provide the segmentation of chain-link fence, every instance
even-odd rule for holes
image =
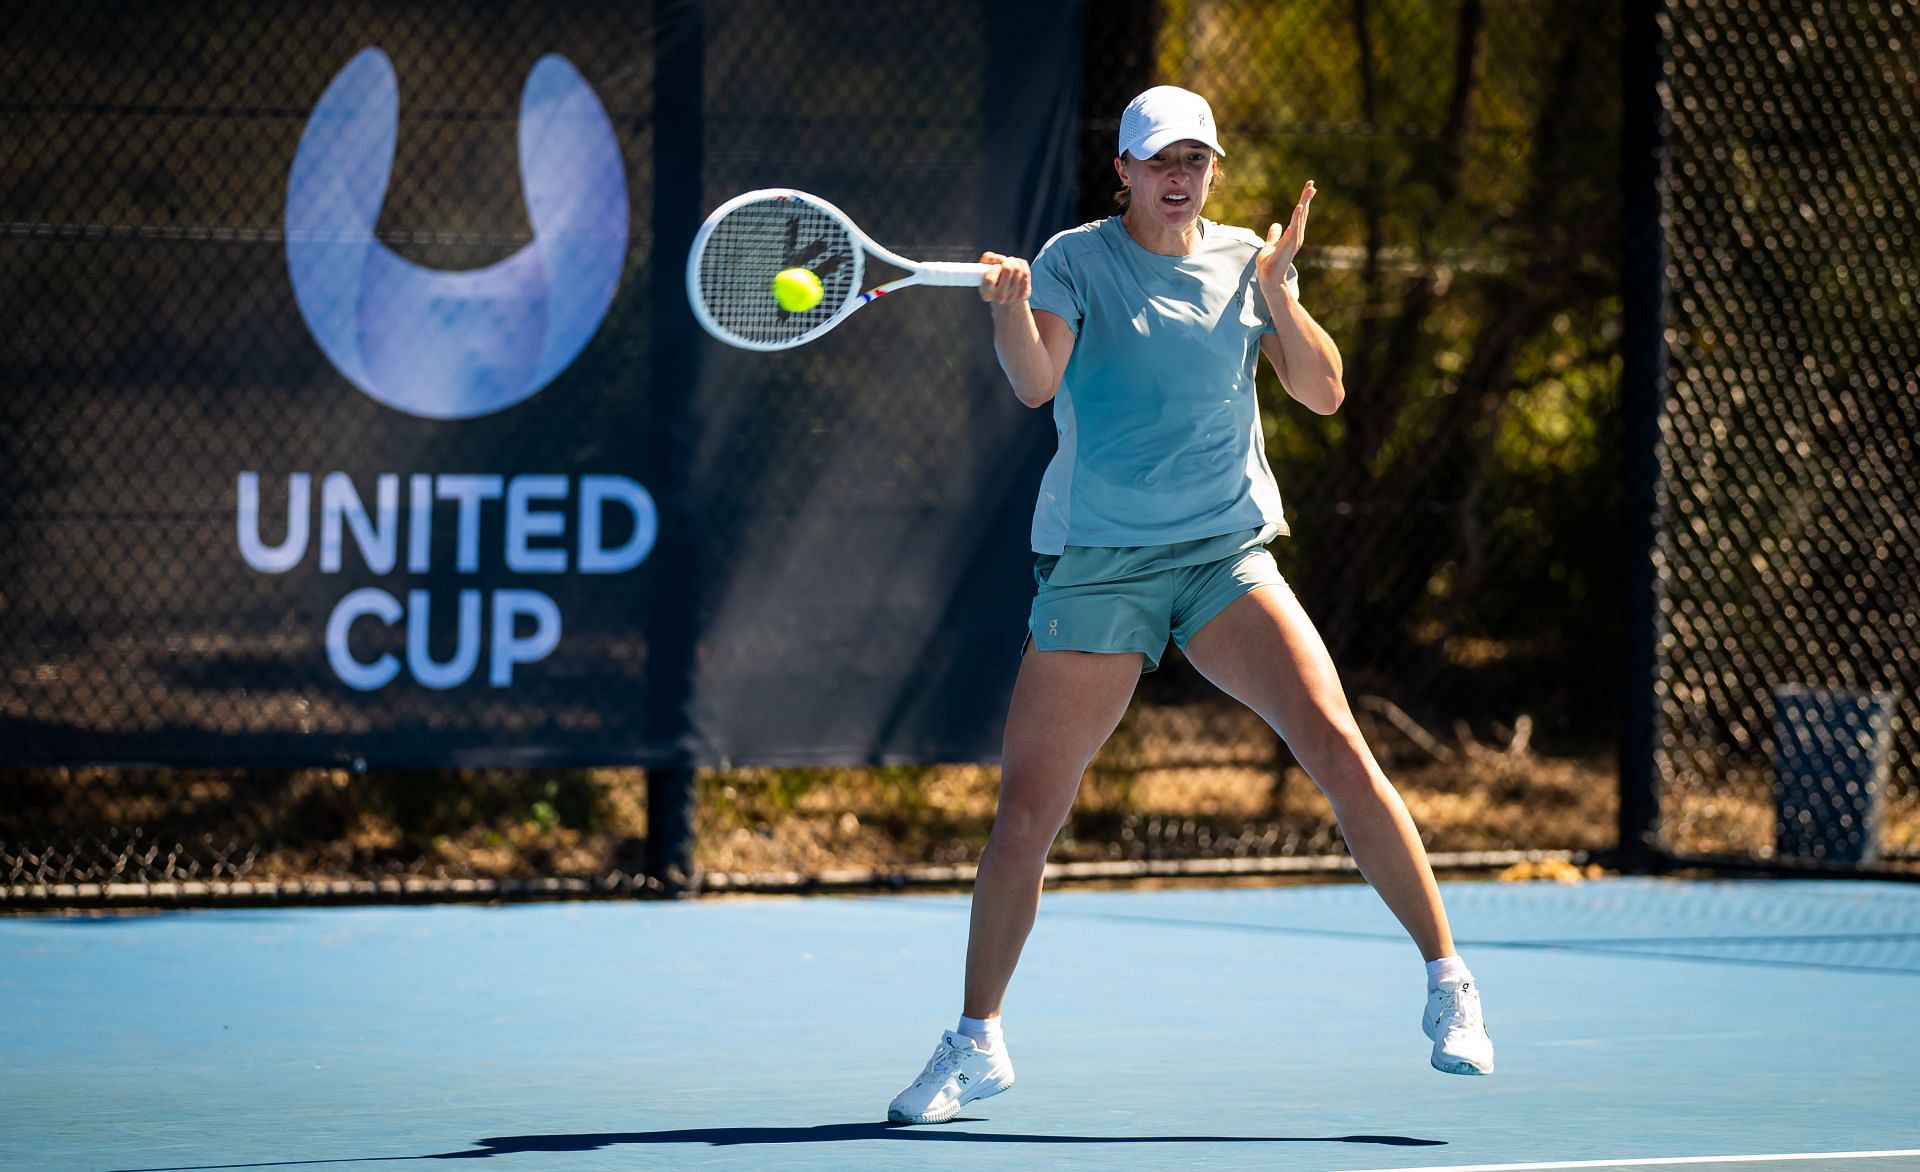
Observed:
[[[1077,54],[1077,8],[1039,20],[1006,0],[972,6],[852,4],[810,14],[772,2],[277,6],[131,14],[42,3],[12,14],[0,79],[0,289],[10,318],[0,440],[0,761],[122,767],[8,774],[0,846],[12,881],[621,870],[643,825],[627,820],[591,864],[537,849],[501,863],[496,840],[603,824],[618,795],[558,802],[582,761],[685,769],[691,762],[982,758],[1018,645],[976,656],[982,641],[926,634],[1018,623],[1022,553],[1010,540],[1044,438],[1010,397],[963,394],[991,364],[985,317],[967,296],[907,298],[837,332],[832,347],[748,363],[699,336],[682,294],[685,251],[705,210],[745,185],[806,184],[915,256],[944,257],[985,240],[1028,250],[1070,215],[1072,89],[987,51],[1018,26],[1039,50]],[[130,770],[138,762],[227,768],[209,773]],[[1020,101],[1055,120],[1010,116]]]
[[[8,50],[0,64],[0,295],[8,318],[0,482],[5,488],[2,629],[9,677],[1,706],[11,758],[289,763],[313,752],[300,739],[336,729],[367,749],[406,754],[428,742],[565,736],[595,742],[645,706],[644,642],[632,615],[608,604],[632,587],[621,575],[545,575],[508,583],[498,511],[517,472],[546,477],[520,502],[540,512],[584,502],[588,477],[616,474],[631,488],[625,453],[612,437],[652,429],[645,396],[568,396],[602,439],[524,425],[510,411],[449,428],[442,421],[491,407],[435,399],[433,381],[414,377],[432,358],[500,395],[538,390],[564,353],[577,385],[591,386],[627,372],[650,348],[649,317],[611,304],[621,269],[651,266],[652,176],[644,168],[627,180],[613,136],[631,137],[637,159],[649,160],[653,96],[645,27],[608,37],[609,7],[465,6],[449,21],[421,8],[263,5],[217,12],[34,4],[9,15]],[[512,648],[556,633],[561,620],[603,651],[577,666],[594,684],[529,670]],[[524,191],[515,131],[524,109],[542,133],[581,156]],[[489,292],[539,306],[539,331],[505,330],[460,314]],[[437,328],[378,330],[414,294],[439,299]],[[354,620],[411,602],[423,639],[410,647],[405,624]],[[484,709],[452,714],[445,697],[462,683],[490,688]],[[418,688],[373,688],[390,664],[432,681]],[[578,306],[547,297],[548,283],[576,279],[587,292]],[[630,509],[608,509],[610,549],[637,523]],[[341,676],[331,691],[307,686],[316,665]]]
[[[650,317],[621,311],[588,343],[623,270],[650,271],[653,87],[650,28],[611,5],[296,6],[179,10],[30,4],[10,12],[0,71],[0,302],[11,325],[0,348],[0,626],[7,648],[0,684],[0,758],[26,760],[286,763],[315,755],[302,741],[327,729],[404,756],[456,739],[476,751],[524,739],[603,740],[646,702],[645,645],[631,614],[607,604],[616,576],[545,578],[533,589],[495,590],[504,552],[499,523],[470,524],[464,508],[514,491],[493,469],[533,472],[542,512],[626,471],[620,436],[650,429],[646,398],[607,394],[588,404],[601,440],[488,419],[453,433],[433,423],[478,411],[409,376],[423,353],[444,357],[492,395],[533,393],[561,366],[605,384],[650,350]],[[418,850],[356,836],[329,793],[378,807],[378,790],[351,783],[353,752],[333,772],[20,769],[0,783],[0,883],[232,880],[289,873],[372,877],[420,867]],[[440,331],[368,328],[404,307],[364,303],[340,314],[342,280],[379,296],[410,286],[439,298]],[[527,671],[524,651],[553,631],[560,615],[597,650],[581,681]],[[350,662],[415,667],[428,686],[374,691],[365,677],[315,690],[314,672]],[[486,298],[540,305],[537,333],[456,319]],[[412,605],[419,628],[354,621],[333,637],[347,601],[377,595],[384,606]],[[391,775],[401,811],[454,802],[430,776]],[[602,553],[635,546],[643,514],[608,508]],[[486,694],[470,713],[451,713],[440,698],[465,684]],[[521,166],[525,153],[546,149],[574,155],[563,167]],[[546,296],[550,281],[588,291],[570,308]],[[625,175],[614,135],[642,166]],[[462,803],[492,805],[483,782]],[[388,590],[395,563],[414,579]],[[395,541],[403,511],[413,537]]]
[[[1301,267],[1303,300],[1342,346],[1348,396],[1332,419],[1294,407],[1264,370],[1262,416],[1294,534],[1274,551],[1330,645],[1364,727],[1436,852],[1605,850],[1616,845],[1615,747],[1625,647],[1643,635],[1622,626],[1621,196],[1623,20],[1615,7],[1556,2],[1129,0],[1087,6],[1079,90],[1077,218],[1105,214],[1119,109],[1147,84],[1181,83],[1211,98],[1229,155],[1209,216],[1259,229],[1286,217],[1307,178],[1319,187]],[[1898,136],[1912,99],[1894,85],[1912,54],[1894,13],[1869,6],[1856,36],[1725,5],[1675,10],[1670,71],[1673,369],[1665,444],[1660,753],[1663,850],[1772,853],[1775,688],[1798,684],[1913,694],[1910,510],[1913,397],[1901,247],[1912,161]],[[0,881],[557,877],[598,890],[635,887],[645,847],[644,779],[634,770],[147,772],[115,770],[9,773],[0,802]],[[1271,732],[1170,653],[1095,766],[1055,857],[1073,862],[1305,858],[1344,850],[1332,813]],[[900,765],[882,768],[706,769],[700,774],[699,862],[714,872],[796,872],[968,862],[984,840],[996,783],[991,767]],[[839,122],[807,113],[749,126],[726,101],[708,108],[707,204],[718,201],[784,143],[796,166],[827,167],[865,84],[857,73],[798,70],[753,5],[709,5],[709,81],[835,87]],[[826,437],[761,486],[777,514],[827,533],[806,494],[852,472],[826,456],[854,422],[743,375],[736,393],[762,424],[714,440],[735,464]],[[885,164],[909,193],[875,233],[934,259],[961,255],[912,208],[956,208],[987,186],[941,169],[953,156],[911,135],[887,145]],[[74,72],[13,54],[11,109],[34,109],[42,143],[67,116],[126,138],[141,95],[58,116],[42,108]],[[644,65],[605,47],[569,49],[589,77],[632,80],[632,99],[602,98],[645,126]],[[1912,767],[1896,765],[1886,786],[1885,848],[1897,854],[1912,819]],[[205,419],[175,418],[158,392],[145,416],[168,452],[192,452]],[[748,526],[727,533],[727,558],[789,560],[795,544]],[[889,91],[867,98],[939,133],[940,105]],[[881,42],[909,41],[931,12],[901,5]],[[842,593],[793,582],[822,624]],[[214,368],[277,361],[264,350],[205,355]],[[861,425],[912,431],[931,416],[874,414]],[[650,176],[632,175],[633,224],[645,225]],[[929,478],[904,465],[888,482],[931,493]],[[519,31],[526,45],[575,43],[545,27]],[[448,98],[441,121],[456,134],[465,108]],[[54,211],[14,218],[120,223]],[[9,548],[40,548],[46,534],[18,531]],[[80,283],[74,305],[115,294]],[[32,422],[16,396],[8,434]],[[984,40],[934,54],[995,53]],[[804,639],[792,623],[755,638]],[[645,333],[594,343],[644,347]],[[71,638],[100,638],[77,616]]]
[[[1659,454],[1658,623],[1655,847],[1670,854],[1735,856],[1802,865],[1908,865],[1920,857],[1920,776],[1912,706],[1920,680],[1920,452],[1920,286],[1914,230],[1920,153],[1914,138],[1920,24],[1910,4],[1869,0],[1807,6],[1678,1],[1666,13],[1665,113],[1670,122],[1665,188],[1671,365]]]
[[[1614,463],[1619,30],[1573,4],[1264,4],[1257,1],[1090,5],[1085,16],[1077,205],[1082,220],[1107,211],[1118,110],[1138,88],[1165,81],[1207,92],[1229,143],[1229,172],[1211,215],[1257,228],[1285,216],[1306,178],[1320,185],[1302,268],[1306,301],[1343,345],[1349,402],[1331,422],[1291,406],[1271,377],[1261,388],[1268,440],[1296,535],[1276,550],[1340,662],[1361,716],[1438,852],[1611,846],[1611,712],[1619,625],[1613,576]],[[9,773],[2,852],[9,884],[297,878],[563,878],[631,887],[645,850],[643,782],[635,770],[109,770]],[[199,171],[259,151],[273,122],[308,117],[303,103],[370,33],[339,15],[320,15],[279,109],[173,85],[143,61],[242,48],[260,21],[180,46],[174,24],[106,29],[45,7],[7,74],[13,118],[10,260],[17,290],[52,278],[36,258],[100,235],[212,236],[235,247],[272,234],[278,189],[213,205],[85,188],[91,150],[149,152],[158,185],[177,156],[156,126],[211,135]],[[1059,857],[1078,860],[1327,855],[1343,848],[1330,812],[1269,731],[1170,655],[1098,762]],[[512,175],[501,135],[467,133],[474,121],[508,116],[475,77],[520,71],[520,57],[563,51],[597,86],[623,133],[648,133],[652,77],[641,35],[614,44],[592,34],[602,14],[529,11],[539,27],[469,27],[458,53],[409,50],[405,37],[440,37],[440,22],[381,19],[377,36],[409,64],[403,147],[378,232],[435,265],[468,266],[523,245],[513,191],[447,228],[440,174],[412,158]],[[993,769],[896,767],[878,770],[706,770],[701,781],[701,860],[713,870],[806,870],[970,860],[992,815]],[[862,78],[793,57],[793,32],[753,6],[707,6],[706,197],[713,203],[777,154],[822,182],[860,121]],[[211,343],[178,379],[231,378],[237,390],[220,417],[180,410],[156,387],[128,416],[167,455],[207,449],[207,428],[246,427],[241,386],[291,361],[264,340],[240,354]],[[963,149],[940,137],[944,106],[908,97],[879,156],[914,208],[992,190],[945,168]],[[190,260],[115,252],[112,272],[61,263],[61,296],[37,296],[49,312],[206,281]],[[758,403],[725,445],[794,450],[796,434],[842,434],[852,423],[749,377],[738,392]],[[139,543],[141,519],[114,518],[129,529],[58,577],[74,640],[112,640],[141,619],[101,613],[87,574],[119,573],[107,551]],[[902,7],[873,38],[942,60],[996,59],[987,41],[954,43],[931,13]],[[806,526],[808,493],[855,468],[789,461],[755,489]],[[43,402],[15,395],[8,432],[18,468],[59,442]],[[87,523],[88,502],[27,514],[9,548],[59,548],[55,526]],[[136,675],[99,703],[204,706],[205,693]],[[903,214],[873,230],[924,257],[953,252],[920,216]],[[786,86],[820,97],[776,118],[739,98],[744,86]],[[650,173],[634,164],[634,249],[648,246]],[[15,351],[12,368],[60,385],[60,355]],[[228,676],[260,647],[216,647],[204,668]],[[653,319],[642,314],[604,346],[643,351]],[[495,720],[566,720],[533,697]],[[926,428],[928,415],[898,410],[867,422]],[[379,705],[366,718],[399,729],[406,706]],[[185,507],[156,491],[154,531]],[[732,553],[781,559],[741,531]],[[346,460],[364,443],[347,427],[333,447]],[[529,47],[511,60],[481,60],[503,43]],[[195,573],[162,584],[188,593],[206,582]],[[794,581],[793,600],[838,595]],[[114,69],[141,83],[101,87]],[[624,416],[594,429],[646,427]]]

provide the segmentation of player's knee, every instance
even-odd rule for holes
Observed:
[[[1036,859],[1043,861],[1064,822],[1064,815],[1055,810],[1016,800],[1003,799],[996,815],[989,842],[990,847],[1012,858],[1031,862]]]
[[[1378,780],[1378,771],[1364,742],[1357,734],[1342,736],[1330,728],[1307,752],[1296,751],[1296,755],[1320,789],[1337,805],[1346,800],[1364,796],[1372,792]]]

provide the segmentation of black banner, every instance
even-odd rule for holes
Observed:
[[[730,351],[699,334],[680,290],[686,242],[705,211],[741,189],[782,184],[818,192],[904,256],[972,260],[983,247],[1028,255],[1071,218],[1080,67],[1078,5],[967,4],[370,5],[264,4],[215,11],[44,6],[15,19],[0,76],[0,294],[13,334],[0,358],[0,758],[6,761],[399,765],[581,763],[698,764],[968,760],[994,757],[1029,593],[1026,525],[1051,423],[1017,405],[994,364],[987,314],[968,291],[913,289],[866,309],[819,343],[773,356]]]

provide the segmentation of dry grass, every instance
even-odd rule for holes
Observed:
[[[876,781],[873,770],[745,771],[702,779],[699,862],[708,871],[754,872],[966,862],[976,859],[992,822],[998,770],[971,766],[891,771],[894,776]],[[1344,849],[1330,805],[1301,770],[1201,765],[1121,771],[1096,767],[1084,778],[1076,808],[1053,853],[1060,860],[1194,856],[1340,853]],[[1517,848],[1599,850],[1613,845],[1618,789],[1610,761],[1493,756],[1396,770],[1394,780],[1431,850],[1462,851]]]
[[[647,833],[645,773],[630,768],[568,771],[429,771],[358,776],[326,769],[265,774],[47,770],[0,774],[0,883],[121,879],[309,879],[414,876],[516,879],[557,876],[600,878],[642,871]],[[1076,861],[1339,854],[1345,849],[1330,807],[1312,780],[1284,759],[1270,733],[1243,713],[1140,706],[1087,775],[1053,857]],[[860,769],[745,769],[697,775],[696,863],[708,872],[799,873],[971,862],[985,843],[997,799],[998,769],[972,765]],[[1608,849],[1616,844],[1618,781],[1611,759],[1547,757],[1530,751],[1524,729],[1500,731],[1505,747],[1487,747],[1460,730],[1446,739],[1369,717],[1368,733],[1431,850]],[[1727,769],[1713,783],[1667,784],[1662,792],[1665,844],[1678,853],[1771,855],[1774,817],[1769,779],[1758,769]],[[1882,847],[1891,854],[1920,852],[1920,795],[1908,787],[1890,794]]]

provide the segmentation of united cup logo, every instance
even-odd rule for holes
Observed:
[[[397,79],[388,57],[368,47],[337,74],[308,120],[291,170],[285,215],[288,267],[299,307],[315,339],[343,375],[372,398],[411,415],[456,420],[500,411],[533,395],[570,364],[596,331],[618,286],[628,237],[628,196],[622,160],[608,117],[591,87],[562,56],[541,57],[524,83],[518,131],[522,185],[535,239],[514,255],[483,269],[459,272],[429,269],[401,258],[374,237],[393,164],[399,116]]]
[[[397,79],[387,55],[370,47],[354,57],[329,84],[305,126],[290,173],[285,217],[288,272],[302,317],[331,364],[358,389],[389,407],[428,420],[463,420],[498,412],[532,397],[574,361],[598,328],[619,284],[628,235],[627,191],[621,156],[605,111],[589,85],[565,58],[549,54],[536,63],[523,86],[518,131],[521,179],[534,240],[510,257],[481,269],[459,272],[430,269],[401,258],[374,236],[393,166],[399,114]],[[561,609],[547,592],[530,587],[542,575],[623,574],[643,561],[654,544],[658,515],[648,490],[625,475],[462,471],[434,473],[381,472],[365,485],[343,471],[285,475],[285,524],[277,543],[262,535],[263,498],[279,497],[277,479],[240,471],[236,481],[236,540],[243,560],[261,574],[289,574],[316,548],[318,573],[411,576],[407,589],[366,586],[350,591],[333,607],[323,635],[328,662],[339,681],[362,692],[384,688],[402,678],[436,690],[480,680],[494,689],[511,686],[516,668],[551,655],[562,637]],[[404,623],[404,648],[382,650],[373,638]],[[429,632],[452,628],[452,653],[436,656]],[[426,587],[449,580],[472,582],[451,594]]]

